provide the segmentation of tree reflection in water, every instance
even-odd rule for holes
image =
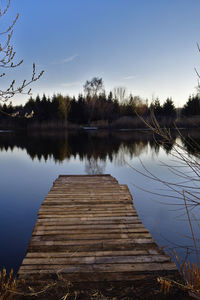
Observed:
[[[46,161],[50,159],[60,163],[73,157],[75,158],[78,156],[81,161],[85,160],[85,171],[89,174],[103,173],[105,169],[106,159],[122,167],[125,163],[125,157],[133,158],[139,156],[143,153],[148,151],[148,146],[156,153],[158,153],[162,143],[162,139],[156,139],[156,141],[151,133],[147,131],[131,131],[127,132],[115,131],[110,132],[108,131],[86,132],[80,131],[73,131],[71,132],[24,132],[0,133],[0,149],[6,151],[10,149],[11,151],[15,148],[19,148],[26,151],[32,160],[37,159],[40,161],[42,159]],[[167,154],[173,146],[172,145],[164,145]]]
[[[103,174],[105,170],[106,166],[106,162],[102,160],[98,159],[96,159],[93,157],[89,158],[91,159],[86,159],[85,164],[85,170],[86,174],[91,175],[99,174]]]

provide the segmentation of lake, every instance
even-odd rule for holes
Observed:
[[[128,184],[137,212],[144,225],[148,228],[158,245],[169,251],[173,248],[183,259],[193,244],[190,228],[185,210],[182,192],[190,184],[188,179],[192,177],[192,185],[198,196],[198,170],[191,171],[191,166],[183,166],[176,156],[171,155],[172,144],[177,142],[182,146],[187,146],[188,156],[198,165],[198,159],[193,155],[198,153],[199,136],[195,133],[194,138],[189,145],[183,138],[178,137],[174,134],[172,143],[162,144],[162,140],[156,141],[151,133],[143,131],[97,131],[36,133],[32,132],[6,132],[0,131],[0,138],[0,206],[0,239],[1,243],[0,252],[0,267],[13,268],[17,271],[25,255],[34,225],[37,219],[37,213],[44,198],[51,187],[54,180],[61,174],[110,174],[116,178],[120,184]],[[195,234],[198,235],[199,207],[189,206]],[[176,193],[169,190],[169,186],[164,185],[158,180],[171,182],[178,191]],[[191,252],[190,257],[192,261],[196,260],[195,253]],[[179,156],[184,152],[181,148]],[[157,176],[153,180],[148,177]],[[196,198],[194,194],[192,199]]]

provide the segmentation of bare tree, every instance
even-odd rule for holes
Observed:
[[[103,82],[102,78],[95,77],[90,81],[87,80],[84,86],[83,87],[86,94],[87,100],[88,114],[89,118],[88,123],[89,125],[94,115],[94,112],[96,108],[97,98],[98,100],[98,94],[104,92],[103,86]]]
[[[19,66],[23,63],[23,60],[17,61],[19,62],[15,62],[15,59],[16,53],[12,44],[11,43],[12,38],[14,30],[14,27],[18,19],[19,15],[18,13],[15,18],[13,20],[10,26],[4,30],[0,32],[0,68],[4,69],[4,72],[0,73],[0,78],[7,76],[5,70],[8,69],[13,69]],[[31,93],[31,89],[29,88],[30,84],[36,81],[41,77],[44,72],[45,71],[42,71],[38,74],[36,74],[36,70],[34,62],[33,65],[33,69],[31,78],[28,80],[24,79],[20,84],[16,85],[15,79],[11,81],[7,88],[3,89],[1,87],[0,92],[0,101],[5,102],[17,94],[26,94],[30,95]],[[1,5],[0,8],[0,20],[5,16],[10,6],[12,0],[8,0],[7,5],[4,9]]]
[[[123,103],[125,101],[126,97],[126,92],[127,92],[125,87],[115,87],[113,91],[114,95],[114,99],[115,97],[119,102]]]
[[[83,85],[84,90],[87,95],[88,96],[92,97],[97,96],[99,92],[103,92],[103,82],[102,78],[95,77],[90,81],[87,80],[84,86]]]

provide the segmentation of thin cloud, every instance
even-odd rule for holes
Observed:
[[[77,57],[79,56],[76,54],[75,54],[71,56],[63,59],[59,61],[55,62],[52,62],[52,64],[63,64],[68,63],[72,61]]]
[[[76,54],[71,56],[67,58],[66,58],[61,62],[66,63],[67,63],[74,60],[78,55]]]
[[[124,80],[128,80],[135,79],[137,77],[134,75],[130,75],[132,76],[128,76],[121,78]]]

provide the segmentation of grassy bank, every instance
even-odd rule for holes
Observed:
[[[66,120],[48,120],[40,121],[32,119],[28,119],[16,118],[9,117],[5,119],[0,122],[0,130],[12,129],[12,130],[16,129],[37,130],[62,130],[60,129],[67,130],[76,130],[80,129],[84,126],[93,126],[98,127],[98,129],[131,129],[135,130],[140,129],[146,129],[148,128],[145,124],[143,120],[138,117],[133,117],[125,116],[121,117],[114,121],[109,123],[108,121],[102,120],[94,121],[89,124],[77,124],[69,122]],[[161,127],[174,128],[172,127],[185,128],[198,128],[200,125],[200,116],[194,116],[192,117],[184,117],[175,119],[166,117],[158,118],[158,121]],[[149,124],[152,122],[151,117],[148,116],[143,119]]]

